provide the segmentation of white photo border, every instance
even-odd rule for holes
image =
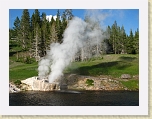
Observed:
[[[32,0],[20,0],[22,1],[16,0],[11,1],[9,0],[3,0],[5,1],[1,1],[0,10],[1,16],[3,16],[0,20],[1,25],[0,32],[0,38],[2,42],[1,44],[0,42],[0,48],[1,48],[0,52],[2,55],[0,59],[1,66],[0,70],[2,79],[1,78],[0,88],[0,92],[1,96],[0,101],[0,114],[3,115],[148,115],[148,1],[144,0],[89,0],[85,1],[79,0],[55,0],[57,1],[49,0],[38,1]],[[139,94],[139,106],[9,106],[9,54],[9,9],[60,9],[58,8],[63,9],[99,9],[139,9],[139,34],[140,32],[139,39]]]

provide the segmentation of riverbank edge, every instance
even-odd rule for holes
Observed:
[[[128,88],[121,83],[124,82],[125,82],[133,80],[139,80],[138,78],[134,79],[127,79],[115,78],[108,76],[100,76],[96,77],[90,76],[85,76],[74,74],[69,74],[71,75],[66,75],[62,78],[64,78],[64,80],[62,80],[62,84],[67,87],[64,89],[69,90],[79,90],[77,91],[85,90],[100,91],[104,91],[104,90],[106,91],[111,90],[109,91],[115,90],[113,91],[119,90],[124,91],[122,90],[135,91],[139,91],[139,87],[139,86],[138,87],[138,88],[134,88],[132,89]],[[13,87],[14,88],[9,91],[11,93],[23,91],[33,90],[31,89],[26,90],[26,88],[25,88],[24,89],[20,86],[23,85],[22,83],[19,85],[13,84],[15,83],[10,82],[9,86]],[[93,82],[93,84],[92,85],[85,83],[89,80],[92,80]],[[37,91],[44,91],[46,90],[41,90],[37,89]],[[59,90],[63,90],[61,89],[56,89]],[[48,90],[51,91],[55,91],[53,90]],[[137,82],[137,85],[139,85],[139,84]],[[27,84],[24,84],[25,87],[26,87],[25,85]],[[46,91],[48,91],[47,89]]]

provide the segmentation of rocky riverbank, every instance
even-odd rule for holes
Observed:
[[[101,75],[96,77],[90,76],[84,76],[75,74],[71,74],[69,75],[65,75],[64,78],[66,80],[62,80],[64,85],[67,85],[67,88],[70,89],[87,90],[131,90],[129,89],[123,85],[122,85],[121,81],[126,81],[126,82],[130,80],[131,80],[132,77],[128,74],[124,74],[119,78],[114,78],[110,76],[105,75]]]
[[[11,84],[10,87],[10,92],[17,92],[21,90],[22,91],[28,90],[43,91],[49,91],[66,89],[75,90],[130,90],[121,83],[121,81],[128,81],[133,79],[131,79],[132,77],[128,74],[124,74],[119,78],[113,78],[110,76],[105,75],[101,75],[96,77],[90,76],[86,76],[74,74],[65,74],[64,76],[57,80],[53,83],[49,83],[47,78],[42,79],[40,80],[37,76],[29,78],[25,80],[22,80],[21,83],[18,88],[14,85]],[[137,80],[138,80],[138,76],[134,76],[134,79]]]

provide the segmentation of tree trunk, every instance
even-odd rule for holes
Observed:
[[[18,61],[19,55],[17,50],[17,57],[16,57]]]
[[[81,51],[81,61],[84,61],[84,48],[82,46]]]

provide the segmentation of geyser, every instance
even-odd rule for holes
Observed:
[[[63,35],[63,43],[59,44],[60,43],[52,43],[50,46],[50,51],[48,51],[47,56],[40,61],[39,64],[38,70],[39,72],[39,77],[44,77],[48,75],[49,81],[51,83],[52,83],[57,79],[58,79],[63,75],[63,71],[66,66],[68,66],[71,61],[71,60],[79,50],[85,46],[87,42],[90,42],[90,46],[93,46],[98,43],[102,41],[105,37],[105,36],[99,25],[96,25],[94,20],[90,20],[89,23],[84,21],[81,19],[77,17],[74,17],[73,19],[69,21],[68,26]]]

